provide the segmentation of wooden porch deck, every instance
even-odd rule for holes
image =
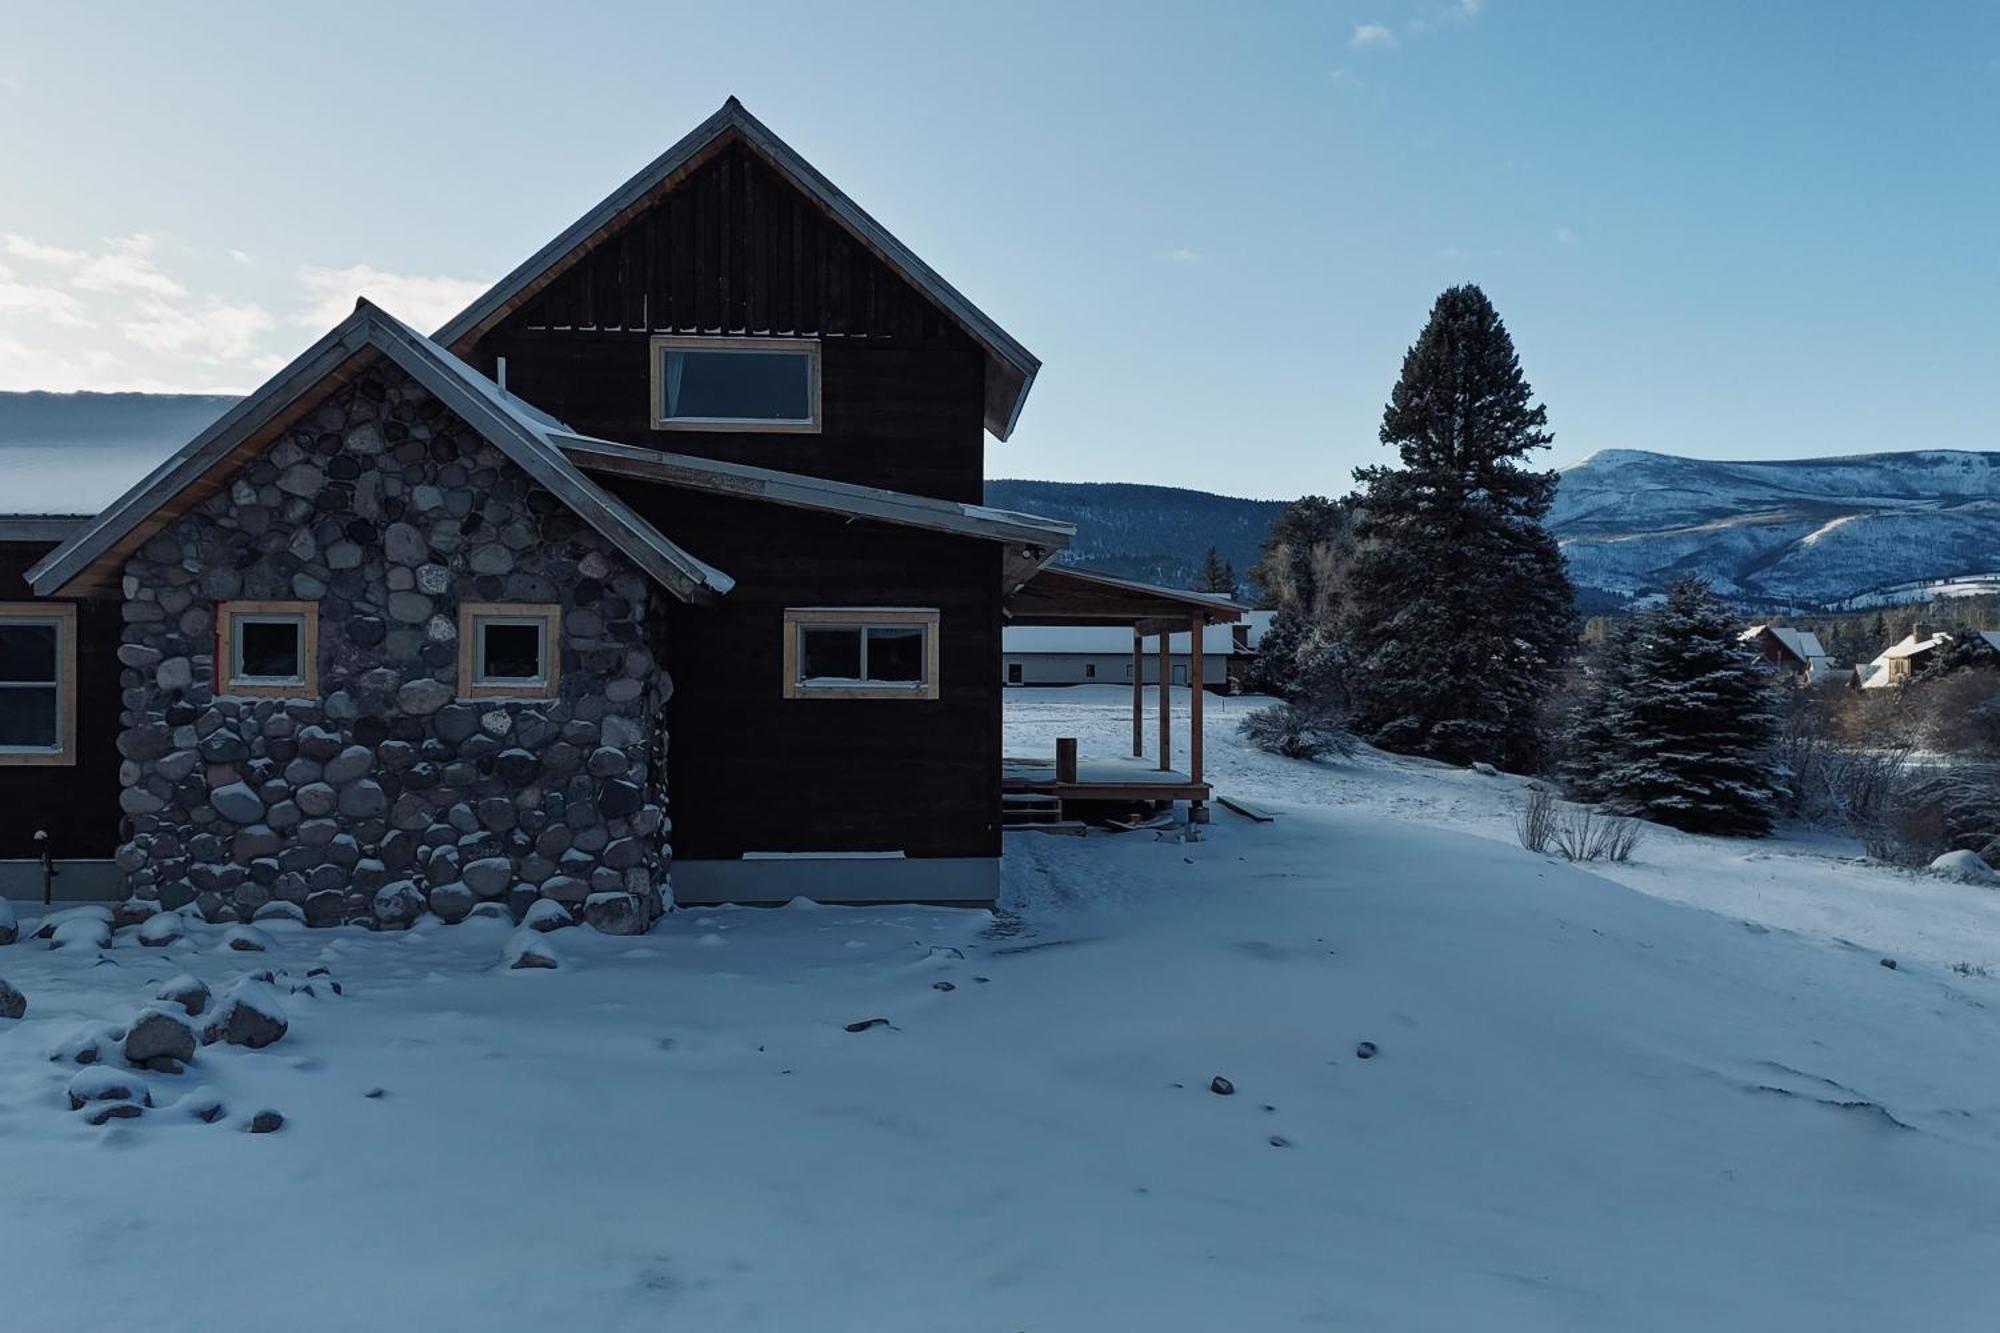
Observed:
[[[1079,757],[1074,781],[1059,781],[1055,760],[1036,757],[1005,757],[1002,761],[1002,795],[1038,795],[1078,801],[1178,801],[1205,802],[1211,799],[1211,786],[1181,771],[1160,768],[1141,759]]]

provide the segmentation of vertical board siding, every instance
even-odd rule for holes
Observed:
[[[77,746],[74,766],[0,766],[0,859],[39,859],[33,836],[37,830],[48,830],[56,860],[109,858],[117,849],[122,815],[118,806],[120,757],[115,749],[119,725],[121,667],[116,658],[122,632],[122,613],[115,599],[77,604]],[[20,590],[20,595],[0,596],[0,600],[27,601],[24,573],[56,545],[48,542],[0,542],[0,587]]]

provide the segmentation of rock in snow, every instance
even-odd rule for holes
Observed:
[[[109,947],[111,940],[111,929],[108,922],[94,917],[76,917],[60,922],[50,934],[50,947],[57,950],[69,948],[102,949]]]
[[[288,1030],[288,1019],[276,995],[267,984],[253,979],[245,979],[234,984],[225,991],[204,1034],[204,1042],[211,1043],[218,1041],[260,1049],[282,1038]]]
[[[91,1103],[111,1101],[134,1103],[141,1106],[152,1106],[152,1101],[148,1087],[144,1080],[128,1072],[97,1064],[82,1070],[72,1077],[66,1090],[71,1110],[78,1110]]]
[[[1968,850],[1957,850],[1943,854],[1931,862],[1928,868],[1932,873],[1969,883],[1993,883],[2000,880],[2000,875],[1977,854]]]
[[[570,927],[575,924],[571,913],[559,902],[546,898],[536,900],[524,914],[521,924],[525,928],[544,933]]]
[[[502,957],[503,966],[510,970],[539,969],[553,969],[559,967],[559,959],[554,949],[538,930],[525,926],[518,929],[510,936]]]
[[[202,981],[190,974],[183,973],[166,981],[156,993],[155,999],[180,1005],[189,1016],[201,1015],[211,997],[210,988]]]
[[[143,1064],[163,1058],[183,1062],[193,1059],[196,1043],[195,1034],[183,1017],[161,1008],[149,1006],[138,1015],[129,1028],[125,1043],[125,1059],[134,1064]]]
[[[0,897],[0,946],[14,943],[18,937],[18,922],[12,905],[4,897]]]
[[[156,914],[140,924],[136,937],[142,945],[152,947],[165,947],[182,939],[185,933],[185,925],[179,913],[170,911]]]
[[[262,1134],[274,1132],[283,1126],[285,1122],[284,1116],[275,1110],[263,1109],[254,1113],[247,1124],[248,1132],[255,1134]]]
[[[9,1019],[20,1019],[25,1015],[27,1004],[26,997],[17,989],[4,979],[0,979],[0,1018]]]
[[[222,943],[225,948],[239,952],[264,952],[273,947],[274,941],[266,932],[247,925],[234,925],[224,933]]]

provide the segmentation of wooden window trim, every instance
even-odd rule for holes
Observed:
[[[57,630],[57,668],[58,746],[49,750],[0,750],[0,767],[74,766],[77,761],[77,613],[75,604],[40,602],[0,602],[0,619],[55,623]]]
[[[939,698],[940,611],[928,608],[818,607],[785,609],[782,688],[785,699],[866,699],[935,700]],[[872,684],[816,685],[799,680],[801,629],[810,626],[855,627],[921,625],[925,630],[924,679],[917,685]]]
[[[523,603],[460,603],[458,626],[458,697],[467,700],[549,701],[559,697],[562,649],[562,607],[557,604]],[[506,684],[484,683],[477,678],[479,624],[488,620],[543,622],[546,679],[537,684]]]
[[[818,338],[786,337],[709,337],[682,335],[655,335],[649,340],[649,419],[654,430],[669,431],[818,434],[822,431],[822,346]],[[663,376],[664,352],[670,349],[703,350],[736,350],[807,353],[809,361],[810,421],[777,421],[731,418],[666,418]]]
[[[319,698],[318,645],[318,603],[307,601],[226,601],[217,604],[215,668],[217,697],[233,698]],[[269,683],[239,682],[234,679],[236,635],[235,623],[240,617],[299,616],[301,624],[301,680],[297,683]]]

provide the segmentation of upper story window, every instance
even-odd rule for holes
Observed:
[[[70,765],[75,762],[76,611],[72,605],[30,604],[0,604],[0,764]]]
[[[483,699],[552,699],[558,697],[561,632],[561,608],[553,604],[505,604],[465,603],[460,606],[460,687],[463,697]]]
[[[820,429],[820,343],[815,339],[658,336],[651,340],[654,429],[665,429],[817,433]]]
[[[938,610],[906,608],[795,608],[785,611],[784,697],[938,699]]]
[[[221,602],[217,612],[218,662],[223,665],[221,694],[288,697],[315,695],[317,691],[317,605],[303,601]]]

